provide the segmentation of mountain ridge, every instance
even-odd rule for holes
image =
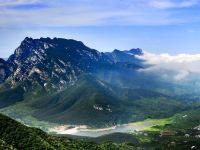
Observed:
[[[85,124],[94,127],[110,126],[120,124],[151,118],[169,117],[174,114],[189,108],[188,104],[175,97],[172,93],[178,89],[183,91],[182,87],[173,87],[174,84],[163,81],[156,76],[149,74],[142,73],[138,70],[145,67],[142,60],[135,56],[144,54],[141,49],[134,49],[121,51],[117,50],[107,53],[101,53],[84,45],[82,42],[70,39],[56,38],[51,39],[47,38],[34,39],[30,38],[25,38],[20,45],[10,57],[3,63],[6,63],[10,72],[8,76],[0,86],[0,108],[3,108],[22,104],[31,110],[31,115],[38,119],[54,122],[74,124]],[[11,113],[15,115],[16,112]]]

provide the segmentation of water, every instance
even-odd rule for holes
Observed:
[[[148,127],[154,126],[155,125],[160,123],[158,122],[154,121],[156,122],[152,122],[136,123],[126,124],[113,127],[109,128],[101,129],[89,129],[77,127],[71,129],[61,130],[53,130],[58,134],[67,134],[79,136],[97,137],[104,135],[118,132],[123,133],[125,133],[137,131],[141,131]]]

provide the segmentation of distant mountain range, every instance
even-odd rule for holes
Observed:
[[[188,92],[187,88],[175,84],[161,79],[155,75],[142,73],[139,70],[146,67],[141,59],[137,57],[143,55],[143,51],[140,49],[123,50],[125,51],[115,50],[112,52],[102,53],[94,49],[89,48],[79,41],[56,38],[53,39],[47,38],[34,39],[30,38],[25,38],[21,44],[7,60],[0,59],[0,83],[2,83],[0,87],[0,109],[18,104],[23,103],[33,111],[31,115],[39,119],[57,123],[80,124],[85,124],[91,126],[108,126],[140,120],[148,118],[159,118],[172,116],[174,114],[191,108],[191,105],[180,100],[179,97],[182,93]]]
[[[141,49],[137,48],[138,49],[124,50],[125,51],[116,50],[116,49],[112,52],[107,52],[105,53],[110,59],[116,63],[119,62],[126,62],[137,63],[137,61],[135,60],[137,60],[135,56],[138,55],[140,56],[144,54],[143,53]]]

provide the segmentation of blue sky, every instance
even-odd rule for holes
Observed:
[[[100,51],[111,51],[114,49],[129,49],[138,47],[150,52],[157,53],[168,53],[173,54],[184,53],[188,53],[192,54],[199,53],[200,47],[200,0],[51,0],[0,0],[0,57],[7,58],[18,47],[20,43],[26,36],[35,38],[44,37],[57,37],[70,38],[82,41],[87,45]]]

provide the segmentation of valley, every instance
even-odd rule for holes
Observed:
[[[59,125],[51,126],[47,129],[55,129],[49,131],[48,135],[54,136],[46,140],[50,141],[49,142],[56,139],[61,142],[60,139],[63,139],[61,143],[70,142],[62,148],[70,147],[70,143],[75,142],[72,140],[77,140],[80,142],[84,142],[80,145],[80,143],[75,143],[81,146],[85,146],[93,142],[101,144],[110,141],[123,145],[123,147],[130,146],[130,148],[135,149],[137,148],[146,150],[163,149],[175,149],[173,150],[180,149],[191,149],[191,147],[198,149],[200,145],[199,144],[200,140],[199,123],[199,117],[200,109],[196,109],[192,111],[188,111],[178,114],[177,114],[172,117],[164,119],[151,119],[140,122],[127,124],[128,125],[119,125],[118,132],[112,132],[114,133],[108,132],[113,131],[117,128],[110,127],[102,129],[87,129],[86,126],[81,126],[75,130],[73,126]],[[5,143],[9,145],[9,141]],[[109,143],[109,147],[113,144]],[[24,129],[28,127],[23,126]],[[106,131],[108,131],[107,133],[103,134]],[[8,126],[2,126],[5,127],[10,127]],[[54,131],[59,131],[57,133]],[[81,145],[84,143],[86,145]],[[70,128],[66,130],[66,128]],[[126,146],[124,145],[126,142]],[[67,140],[70,139],[70,141]]]
[[[39,128],[51,134],[55,134],[62,135],[68,134],[72,135],[81,136],[96,137],[104,135],[118,132],[125,133],[130,133],[136,131],[142,131],[153,126],[158,125],[165,124],[169,123],[168,119],[156,119],[158,120],[152,119],[148,119],[143,121],[131,123],[112,126],[109,126],[105,128],[90,127],[86,125],[81,125],[65,124],[61,124],[49,122],[42,120],[37,120],[39,119],[33,117],[32,114],[34,111],[22,103],[20,103],[14,106],[11,106],[7,108],[0,109],[0,113],[2,113],[13,118],[14,119],[28,126]]]

